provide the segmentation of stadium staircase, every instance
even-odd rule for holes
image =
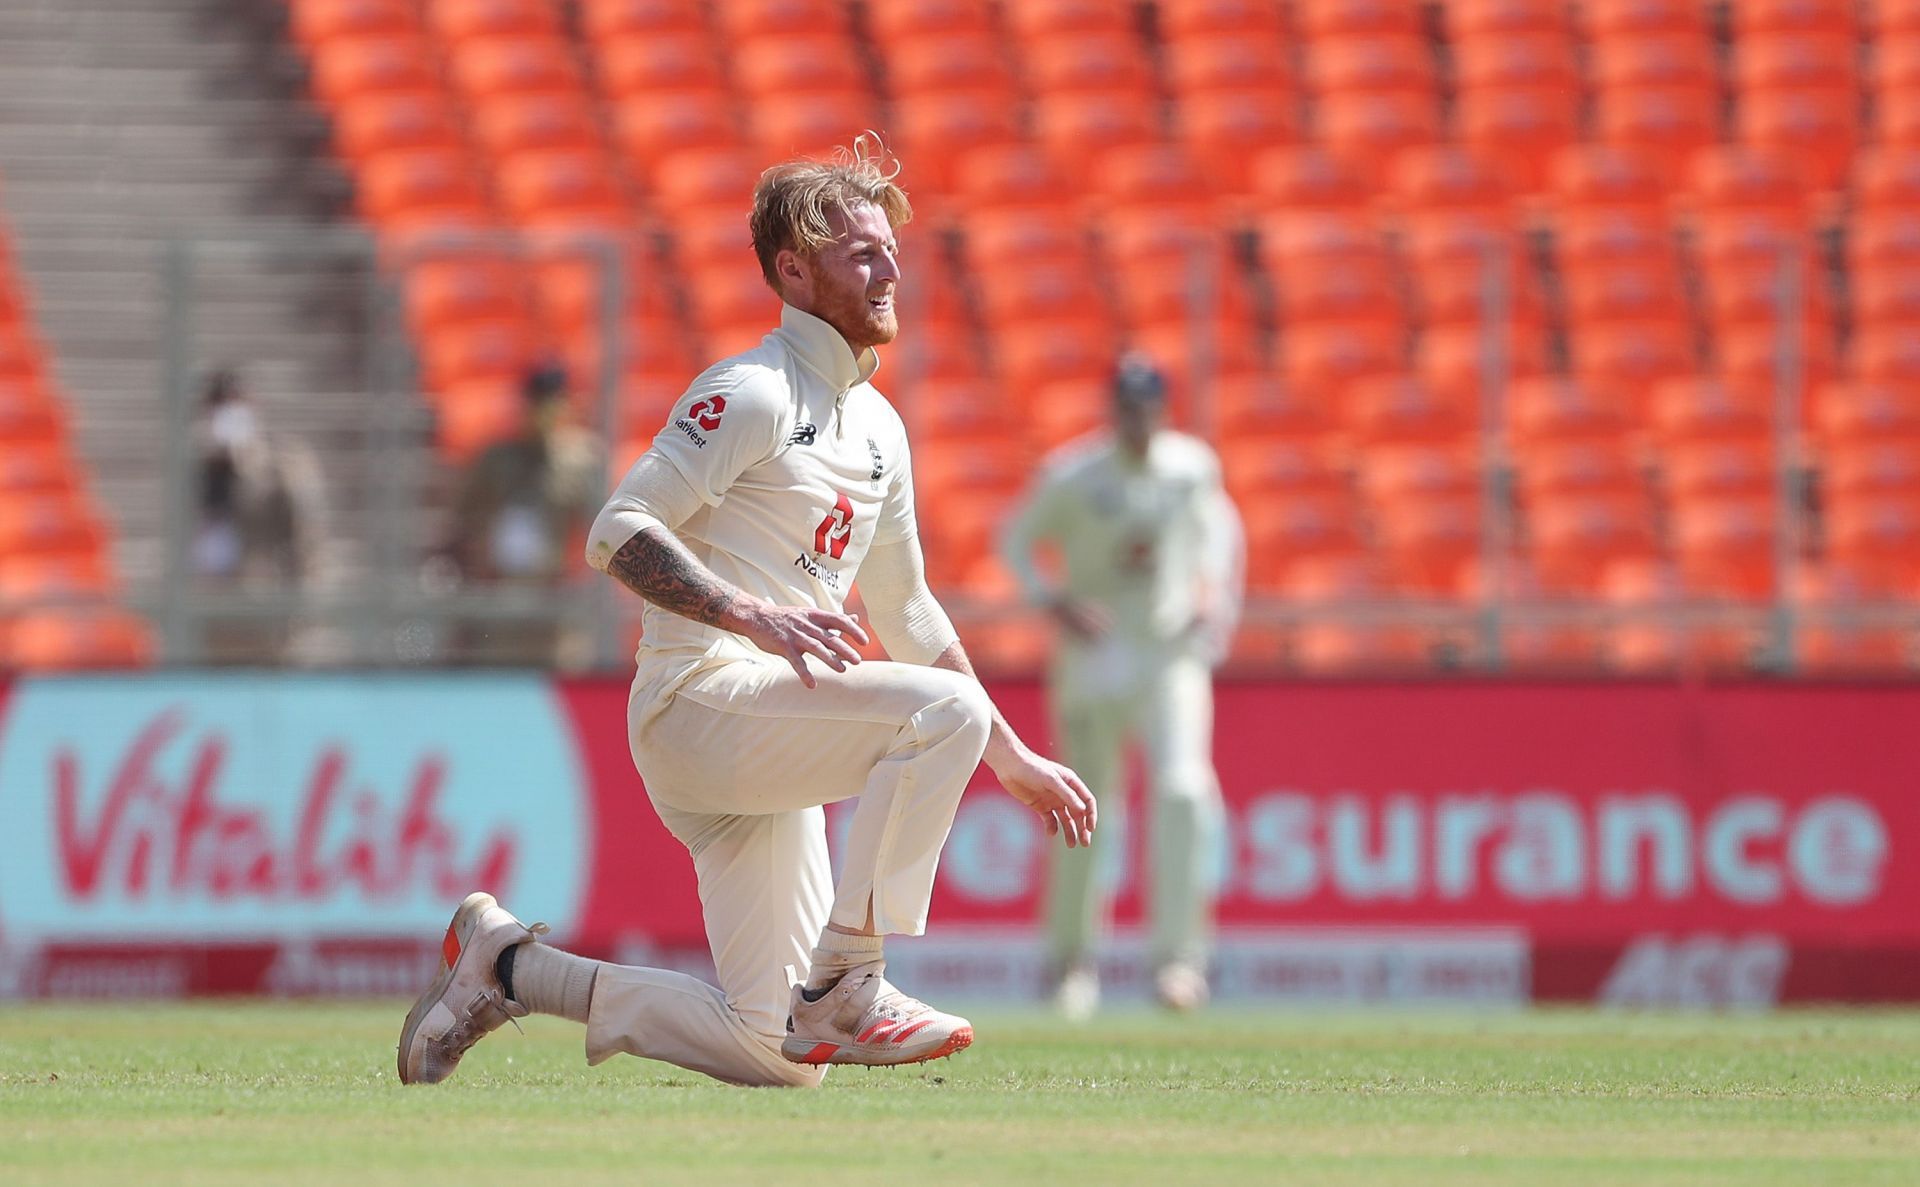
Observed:
[[[35,310],[69,401],[74,440],[117,537],[117,566],[127,588],[156,589],[164,565],[167,500],[163,497],[167,348],[162,256],[175,237],[249,237],[265,231],[298,238],[334,224],[346,189],[324,150],[324,126],[304,99],[304,84],[284,46],[284,11],[252,0],[17,0],[0,7],[0,203],[11,229],[17,269],[33,291]],[[207,370],[236,365],[275,436],[299,442],[319,457],[334,510],[332,535],[342,546],[316,559],[336,580],[357,565],[356,502],[366,426],[377,422],[364,374],[365,268],[300,251],[257,245],[196,251],[190,318],[197,342],[190,364],[195,395]]]

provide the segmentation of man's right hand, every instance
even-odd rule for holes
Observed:
[[[1063,595],[1055,599],[1048,607],[1050,614],[1063,630],[1073,637],[1086,642],[1098,641],[1110,631],[1113,625],[1111,615],[1102,607],[1075,597]]]
[[[861,657],[849,638],[865,645],[869,635],[853,617],[827,610],[777,605],[756,599],[733,612],[734,622],[722,624],[749,639],[763,651],[786,659],[810,690],[818,685],[814,676],[808,670],[805,657],[811,655],[838,672],[844,672],[849,664],[859,664]]]

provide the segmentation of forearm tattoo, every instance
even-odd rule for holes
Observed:
[[[608,561],[607,572],[650,603],[707,625],[718,625],[740,593],[709,571],[672,535],[659,527],[650,527],[630,538]]]

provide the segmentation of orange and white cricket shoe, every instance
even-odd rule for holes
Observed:
[[[398,1050],[398,1073],[403,1084],[437,1083],[451,1077],[463,1055],[485,1035],[530,1011],[507,997],[496,972],[496,963],[503,950],[549,931],[544,923],[525,925],[499,905],[490,893],[474,892],[463,901],[452,918],[442,943],[443,969],[410,1010],[401,1033]]]
[[[851,1064],[878,1066],[910,1064],[948,1056],[971,1045],[974,1033],[968,1020],[941,1012],[899,991],[884,978],[884,961],[875,961],[855,967],[817,1001],[807,1002],[800,986],[793,988],[787,1034],[781,1052],[788,1061],[806,1064]]]

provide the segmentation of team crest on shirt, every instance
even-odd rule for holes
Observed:
[[[884,461],[883,456],[874,437],[868,436],[866,442],[871,462],[870,481],[870,489],[878,490],[880,481],[884,473]]]

